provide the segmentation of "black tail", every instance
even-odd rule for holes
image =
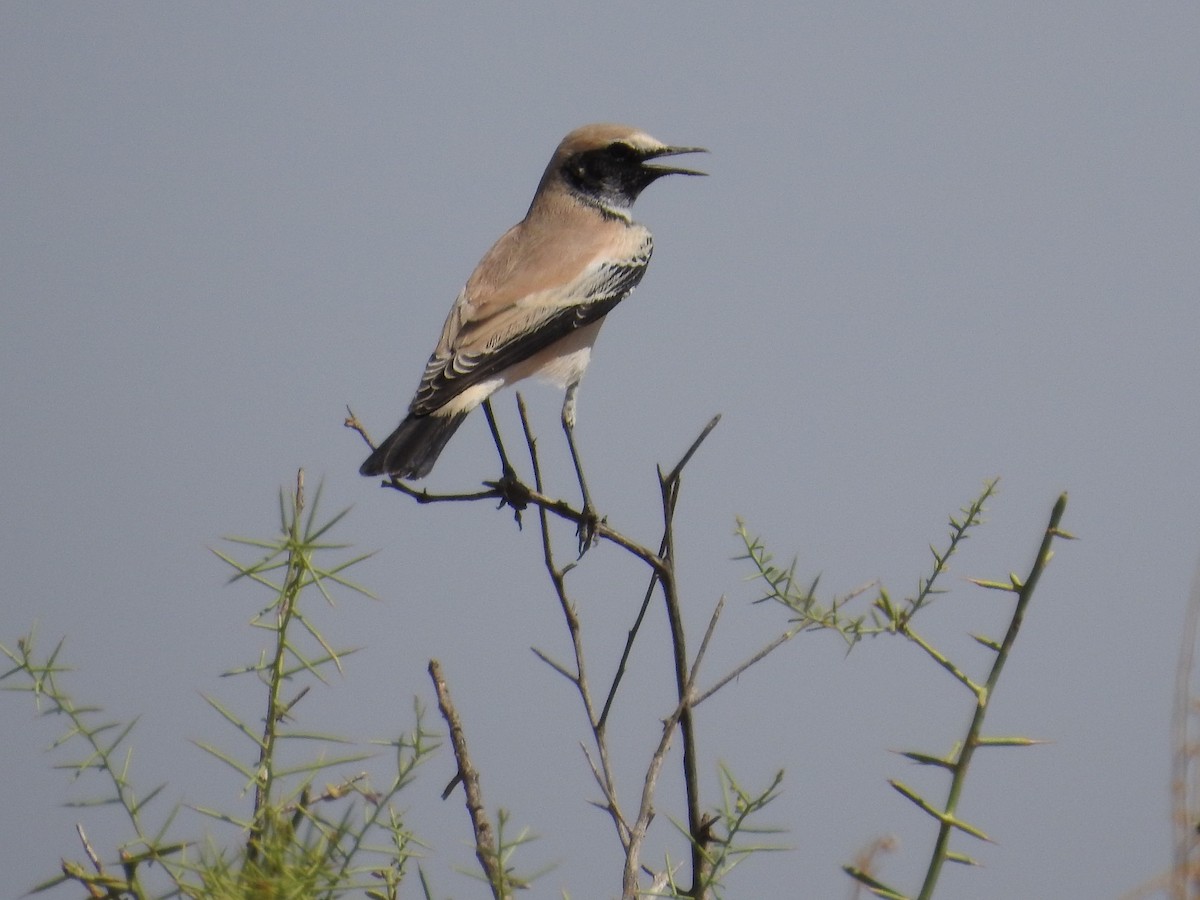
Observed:
[[[385,439],[362,465],[359,471],[362,476],[389,475],[404,479],[425,477],[430,472],[445,445],[462,423],[467,413],[443,415],[408,416],[389,437]]]

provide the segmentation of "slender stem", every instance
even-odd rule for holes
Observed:
[[[900,627],[905,636],[919,647],[935,662],[949,673],[978,697],[982,696],[984,690],[983,686],[977,684],[951,661],[914,630],[908,620],[904,620]]]
[[[467,810],[471,820],[475,841],[476,856],[492,891],[495,900],[504,900],[511,895],[505,890],[504,875],[497,853],[494,832],[486,813],[478,772],[471,760],[462,723],[453,702],[439,662],[430,659],[428,669],[438,700],[439,709],[447,725],[458,769],[458,776],[463,784]]]
[[[633,900],[642,895],[638,889],[638,877],[641,870],[639,859],[642,845],[653,815],[653,800],[658,778],[670,747],[673,735],[685,705],[680,703],[669,717],[664,721],[659,743],[652,757],[644,778],[638,816],[630,831],[630,837],[623,877],[622,900]]]
[[[633,645],[639,632],[658,582],[658,572],[656,568],[652,573],[636,618],[628,632],[625,645],[605,701],[599,720],[599,725],[602,729],[606,723],[620,683],[623,678]],[[658,557],[662,559],[666,551],[665,536],[660,546]]]
[[[253,824],[248,841],[248,854],[252,859],[256,857],[259,843],[268,824],[265,817],[270,804],[275,774],[274,758],[278,724],[285,712],[280,698],[285,677],[288,629],[295,612],[295,603],[301,589],[306,568],[304,559],[298,548],[302,541],[301,530],[302,512],[304,507],[303,474],[302,470],[298,473],[289,536],[290,547],[287,564],[287,574],[280,594],[276,617],[274,654],[268,672],[268,700],[255,779],[255,799]]]
[[[658,581],[658,569],[654,567],[635,622],[628,632],[626,643],[602,710],[599,723],[602,727],[606,722],[619,685],[624,675],[628,659],[653,595],[654,589]],[[673,469],[669,478],[677,480],[687,464],[703,442],[720,421],[719,413],[709,421]],[[667,550],[667,535],[663,535],[658,554],[660,560],[664,558]]]
[[[546,508],[538,507],[539,521],[542,538],[544,563],[560,604],[567,625],[575,659],[575,673],[569,672],[563,667],[552,663],[542,654],[537,654],[571,681],[581,698],[599,758],[599,768],[588,758],[605,799],[605,808],[613,822],[623,849],[629,851],[630,830],[619,805],[603,716],[597,718],[588,680],[580,621],[567,593],[565,580],[568,569],[557,566],[554,559]],[[536,443],[522,396],[518,393],[517,402],[537,490],[542,491],[543,483]]]
[[[700,805],[697,755],[690,692],[689,667],[687,657],[685,632],[675,576],[674,539],[673,524],[680,483],[679,466],[668,477],[660,476],[664,524],[663,543],[666,549],[662,556],[667,566],[658,576],[663,592],[671,635],[679,708],[679,724],[683,754],[683,762],[691,854],[692,884],[687,894],[695,900],[701,900],[706,868],[704,825]]]
[[[1030,573],[1018,591],[1018,597],[1012,617],[987,679],[977,695],[975,710],[967,733],[954,766],[949,790],[933,853],[918,900],[930,900],[936,887],[942,867],[948,857],[950,836],[955,828],[957,807],[971,760],[977,747],[989,701],[1021,627],[1026,609],[1042,573],[1052,557],[1051,547],[1054,537],[1065,536],[1058,527],[1067,505],[1067,496],[1064,492],[1057,500]]]
[[[702,703],[763,659],[802,630],[802,628],[798,626],[781,633],[765,645],[756,653],[728,672],[710,687],[694,696],[691,705],[695,707]]]
[[[964,517],[960,520],[952,517],[950,521],[952,526],[950,543],[943,554],[934,553],[936,566],[930,576],[921,587],[916,597],[901,615],[905,622],[936,596],[935,583],[948,567],[948,561],[956,552],[960,543],[964,540],[969,530],[980,522],[986,502],[995,494],[998,484],[998,479],[991,479],[986,482],[984,492],[973,501],[971,505],[961,511]]]

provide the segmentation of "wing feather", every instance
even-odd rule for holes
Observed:
[[[648,234],[633,256],[618,262],[602,262],[591,266],[568,285],[521,297],[518,301],[475,318],[466,318],[461,312],[470,308],[469,298],[460,297],[445,326],[442,342],[429,360],[409,411],[417,415],[429,414],[469,388],[496,377],[506,369],[530,357],[573,332],[604,317],[632,291],[642,279],[653,248]]]

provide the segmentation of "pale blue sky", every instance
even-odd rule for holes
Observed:
[[[489,243],[520,216],[560,135],[585,121],[622,120],[669,142],[709,146],[708,179],[669,179],[648,189],[635,212],[657,235],[648,277],[607,322],[579,399],[579,437],[597,504],[615,526],[656,542],[655,462],[672,463],[714,412],[725,417],[687,473],[679,541],[685,596],[698,624],[722,592],[730,603],[709,671],[738,660],[779,622],[753,600],[732,532],[736,514],[831,592],[881,577],[896,594],[913,589],[950,514],[997,474],[1003,487],[930,620],[935,637],[973,660],[964,632],[1000,628],[998,600],[962,581],[1026,569],[1057,492],[1072,492],[1065,525],[1082,539],[1061,549],[1041,587],[991,710],[990,730],[1047,738],[1049,746],[978,758],[963,808],[999,845],[973,848],[987,868],[947,872],[942,897],[981,900],[1118,896],[1169,863],[1169,715],[1179,627],[1199,549],[1200,307],[1200,10],[1193,4],[713,4],[617,1],[603,4],[7,3],[0,5],[0,454],[0,549],[7,573],[0,639],[9,644],[36,621],[44,647],[65,634],[79,697],[142,717],[134,766],[142,785],[171,779],[170,800],[236,804],[237,784],[187,740],[222,733],[199,692],[237,693],[215,675],[255,654],[246,622],[261,597],[222,586],[227,574],[207,550],[224,533],[270,534],[277,490],[301,466],[324,483],[328,510],[354,505],[340,537],[379,554],[358,573],[383,602],[345,601],[329,627],[339,643],[366,645],[341,683],[309,705],[312,724],[372,738],[408,727],[413,693],[432,703],[424,665],[441,658],[474,743],[488,801],[542,836],[523,856],[529,868],[557,862],[533,895],[599,897],[619,892],[618,850],[576,745],[585,733],[575,698],[527,648],[565,652],[565,630],[540,565],[537,533],[486,507],[419,508],[355,474],[364,449],[340,424],[348,402],[379,437],[399,420],[455,293]],[[881,833],[901,838],[882,874],[908,887],[933,835],[928,823],[884,782],[922,777],[889,749],[947,750],[963,726],[967,706],[946,676],[898,642],[864,646],[846,658],[832,636],[798,640],[700,711],[705,790],[712,802],[719,758],[755,785],[785,767],[785,794],[768,816],[797,850],[750,861],[730,882],[730,896],[847,897],[839,866]],[[23,890],[78,853],[65,780],[40,750],[57,732],[7,695],[0,823],[6,890]],[[643,572],[605,547],[585,557],[575,587],[598,665],[612,665],[641,594]],[[472,865],[461,802],[436,799],[453,768],[444,754],[406,796],[414,827],[437,847],[426,865],[440,895],[479,895],[452,867]],[[620,728],[630,794],[670,701],[659,615],[639,646],[637,696]],[[429,482],[437,489],[468,488],[497,473],[482,417],[463,426]],[[555,493],[575,497],[554,391],[527,390]],[[124,836],[84,819],[99,845]],[[668,826],[650,852],[680,851]],[[511,396],[497,406],[515,437]]]

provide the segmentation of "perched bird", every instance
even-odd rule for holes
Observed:
[[[658,178],[671,174],[704,175],[693,170],[653,164],[653,160],[684,153],[703,152],[703,148],[670,146],[634,128],[612,124],[591,124],[572,131],[560,143],[543,174],[525,218],[507,231],[482,258],[454,303],[405,418],[360,467],[361,475],[419,478],[428,474],[445,445],[469,413],[502,387],[535,375],[567,388],[561,415],[588,511],[590,504],[573,438],[576,393],[604,317],[639,284],[652,253],[650,230],[632,220],[630,210],[640,193]]]

